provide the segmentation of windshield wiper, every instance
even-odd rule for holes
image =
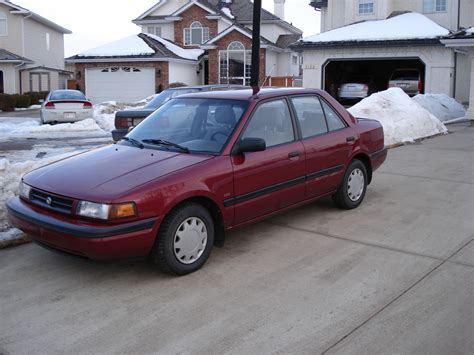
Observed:
[[[127,141],[131,143],[135,146],[140,147],[138,148],[142,149],[144,148],[144,144],[143,144],[139,141],[133,138],[131,138],[124,136],[126,137],[122,137],[122,141],[123,140]]]
[[[150,144],[157,145],[171,146],[179,149],[186,153],[189,153],[189,149],[188,148],[178,144],[161,139],[143,139],[142,142]]]

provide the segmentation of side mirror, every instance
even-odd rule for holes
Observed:
[[[266,143],[264,139],[260,138],[244,138],[237,143],[234,149],[234,154],[238,154],[248,152],[253,152],[264,151],[266,148]]]

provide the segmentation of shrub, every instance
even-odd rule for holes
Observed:
[[[19,95],[13,95],[16,102],[15,107],[18,108],[27,108],[30,106],[31,102],[31,98],[27,95],[22,94],[24,95],[17,94]]]
[[[4,94],[0,94],[0,109],[5,112],[12,111],[14,111],[16,100],[14,95]]]
[[[24,94],[28,96],[29,96],[31,101],[30,104],[31,105],[37,105],[39,104],[39,100],[44,100],[48,94],[48,92],[28,92]]]

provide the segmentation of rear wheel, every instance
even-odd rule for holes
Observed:
[[[333,199],[340,208],[347,209],[353,209],[359,206],[364,199],[367,187],[367,171],[364,163],[357,159],[354,159],[349,165],[345,173],[342,183],[337,192],[333,195]]]
[[[204,265],[210,254],[214,241],[214,224],[212,218],[207,209],[198,204],[193,203],[189,203],[181,206],[172,211],[163,221],[151,254],[152,259],[159,269],[165,272],[180,275],[184,275],[195,271]]]

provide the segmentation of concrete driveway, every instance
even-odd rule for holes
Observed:
[[[143,262],[98,263],[55,254],[31,244],[0,251],[0,353],[43,353],[66,352],[111,353],[115,352],[146,353],[287,353],[374,354],[379,353],[470,354],[474,352],[473,322],[474,298],[474,228],[473,219],[474,201],[473,176],[474,130],[466,125],[450,126],[452,134],[391,150],[386,164],[377,172],[362,207],[352,211],[340,211],[327,199],[230,234],[224,248],[214,250],[208,263],[200,272],[180,278],[165,276]]]

